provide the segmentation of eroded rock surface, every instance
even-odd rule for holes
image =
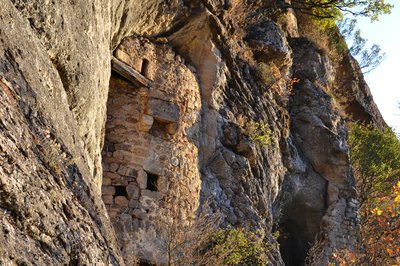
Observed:
[[[356,62],[347,54],[334,62],[304,34],[303,24],[292,9],[276,16],[265,1],[177,0],[115,1],[37,1],[3,0],[0,18],[0,210],[1,235],[0,264],[99,265],[130,265],[134,256],[145,262],[165,263],[153,231],[155,214],[163,200],[172,195],[179,196],[184,204],[182,212],[189,218],[195,216],[198,207],[206,200],[212,209],[223,213],[222,225],[249,226],[262,230],[271,244],[278,242],[270,235],[277,227],[282,231],[280,252],[273,244],[268,256],[272,265],[300,265],[316,237],[323,241],[319,265],[326,263],[334,249],[355,246],[358,227],[357,200],[347,147],[347,121],[359,120],[385,126]],[[151,82],[149,88],[132,84],[111,70],[112,55]],[[259,142],[261,136],[269,141]],[[260,131],[260,124],[268,127]]]

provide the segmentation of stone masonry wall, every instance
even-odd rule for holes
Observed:
[[[161,241],[154,235],[154,223],[159,219],[157,211],[164,198],[172,195],[180,197],[180,203],[186,217],[193,217],[199,203],[200,178],[197,159],[198,129],[200,102],[199,90],[196,79],[189,68],[185,66],[180,57],[175,55],[170,48],[161,44],[155,45],[144,39],[127,38],[115,52],[115,56],[134,68],[153,82],[151,88],[137,87],[129,83],[116,74],[111,77],[103,158],[104,175],[102,191],[103,199],[115,228],[122,252],[129,266],[130,255],[138,255],[140,258],[155,262],[163,262],[163,254],[152,254],[163,249]]]

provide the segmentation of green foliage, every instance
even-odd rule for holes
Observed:
[[[350,14],[354,16],[362,16],[371,18],[371,21],[375,21],[378,20],[379,15],[385,14],[389,14],[393,5],[388,4],[383,0],[292,0],[292,2],[289,6],[301,12],[315,17],[321,19],[332,18],[336,20],[342,19],[344,14]]]
[[[382,130],[376,128],[371,125],[365,126],[354,124],[350,130],[349,139],[350,157],[356,172],[359,195],[361,203],[373,198],[377,194],[390,190],[396,174],[398,174],[400,169],[400,142],[395,133],[389,127]]]
[[[266,146],[271,143],[272,135],[271,137],[272,132],[268,124],[269,123],[249,121],[245,126],[245,129],[250,138],[255,142],[256,142],[262,146]]]
[[[261,85],[264,85],[269,88],[273,88],[277,85],[277,81],[281,78],[281,74],[278,67],[272,62],[267,63],[261,62],[259,62],[257,68],[257,75],[259,79],[260,79],[262,83]]]
[[[385,0],[293,0],[286,6],[292,8],[305,15],[314,18],[314,23],[330,38],[330,46],[334,47],[339,55],[348,51],[345,39],[352,39],[353,45],[350,49],[350,53],[357,58],[364,73],[368,73],[379,65],[384,58],[384,54],[382,54],[379,46],[375,44],[368,49],[365,48],[366,40],[360,36],[360,30],[354,31],[355,20],[344,19],[345,16],[349,14],[353,17],[363,16],[368,17],[373,21],[377,21],[379,16],[385,14],[390,14],[393,5],[385,3]],[[344,37],[340,36],[337,29],[336,23],[339,23],[339,27]],[[352,22],[348,24],[349,20]]]
[[[219,265],[268,265],[268,261],[265,254],[268,250],[267,245],[263,241],[259,234],[243,228],[233,228],[229,227],[218,231],[213,235],[213,253],[222,258]]]

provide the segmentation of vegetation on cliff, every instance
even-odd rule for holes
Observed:
[[[397,136],[389,127],[382,130],[377,128],[372,125],[365,126],[354,124],[351,129],[349,136],[350,155],[355,174],[359,198],[361,205],[360,211],[361,215],[361,244],[360,251],[356,253],[347,251],[338,257],[340,262],[355,265],[367,263],[374,265],[398,265],[400,262],[400,240],[398,236],[400,235],[400,181],[399,177],[400,169],[400,142]]]

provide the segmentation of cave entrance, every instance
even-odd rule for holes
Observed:
[[[310,245],[305,237],[302,233],[303,228],[302,228],[295,222],[289,219],[280,225],[279,230],[281,232],[277,242],[280,244],[280,252],[283,260],[286,266],[301,266],[305,265],[305,262]]]

